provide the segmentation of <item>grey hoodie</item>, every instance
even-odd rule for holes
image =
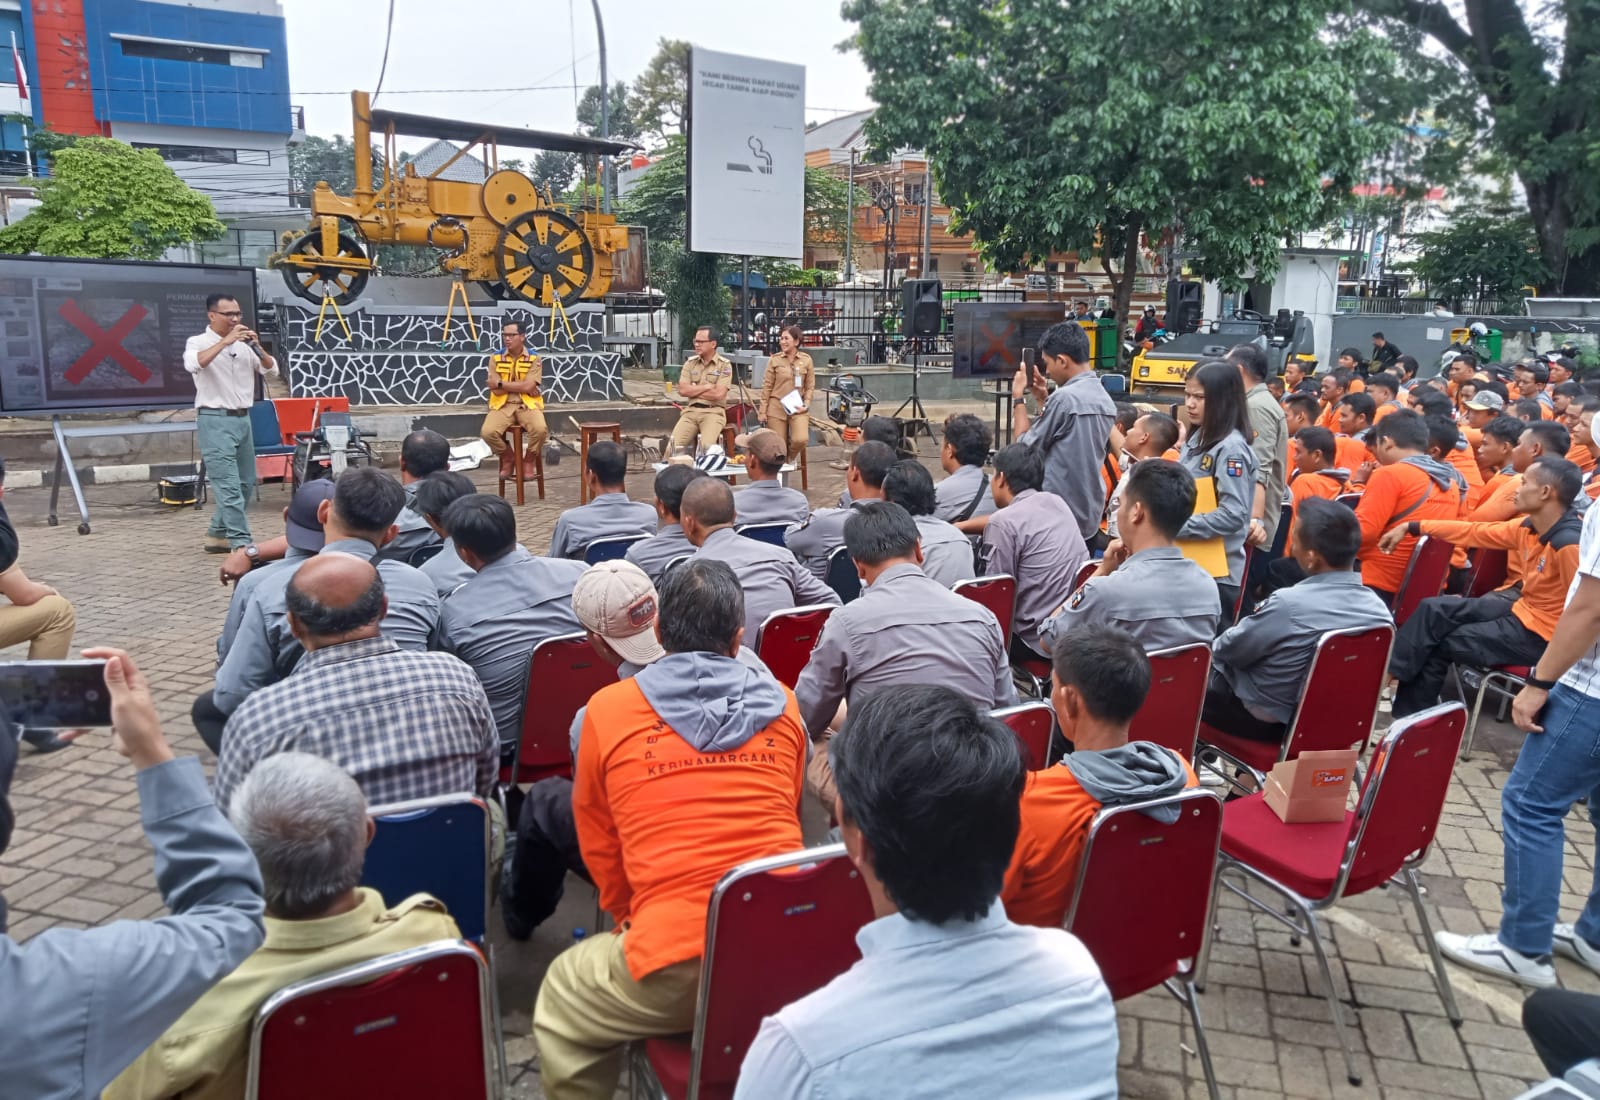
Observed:
[[[1464,499],[1468,491],[1468,487],[1464,477],[1454,466],[1426,455],[1416,455],[1403,458],[1400,462],[1414,466],[1426,473],[1439,489],[1444,490],[1454,487],[1460,497]]]
[[[765,677],[737,659],[707,652],[671,653],[638,672],[633,679],[655,713],[683,739],[701,752],[725,752],[735,750],[784,713],[789,695],[770,675]]]
[[[1186,787],[1188,777],[1180,758],[1174,752],[1149,742],[1135,741],[1119,747],[1100,751],[1086,751],[1067,754],[1060,763],[1071,771],[1085,792],[1107,807],[1177,794]],[[1177,820],[1178,810],[1170,805],[1148,814],[1162,824],[1170,824]]]

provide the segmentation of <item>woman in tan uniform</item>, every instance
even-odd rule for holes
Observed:
[[[794,462],[807,444],[809,433],[809,407],[815,387],[815,370],[811,357],[800,349],[802,330],[796,324],[781,328],[779,338],[780,352],[768,359],[761,392],[759,409],[761,422],[787,440],[787,458]],[[782,404],[783,397],[793,391],[799,391],[803,404],[800,411],[791,414]]]

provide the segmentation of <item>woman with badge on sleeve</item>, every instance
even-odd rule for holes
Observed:
[[[809,433],[809,408],[815,388],[815,369],[811,357],[800,349],[802,330],[797,324],[782,326],[779,336],[780,352],[768,359],[759,402],[760,418],[763,424],[786,439],[788,460],[794,462],[807,444]],[[798,410],[791,412],[782,402],[790,393],[797,394],[800,402]]]
[[[1252,436],[1243,384],[1237,367],[1221,359],[1200,361],[1190,372],[1186,381],[1185,404],[1192,427],[1180,453],[1180,461],[1198,481],[1211,480],[1216,503],[1214,510],[1194,514],[1180,531],[1179,539],[1223,539],[1229,576],[1217,578],[1224,623],[1230,623],[1244,573],[1245,543],[1252,524],[1260,522],[1251,519],[1257,461],[1250,443]]]

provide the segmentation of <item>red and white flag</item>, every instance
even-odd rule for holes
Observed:
[[[29,99],[29,92],[26,73],[20,53],[17,47],[15,33],[11,32],[11,55],[14,67],[15,81],[17,86],[19,99],[25,101]]]

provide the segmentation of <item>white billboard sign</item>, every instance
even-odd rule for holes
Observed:
[[[713,51],[696,46],[690,49],[689,82],[688,238],[691,251],[795,259],[802,259],[804,216],[804,66]]]

